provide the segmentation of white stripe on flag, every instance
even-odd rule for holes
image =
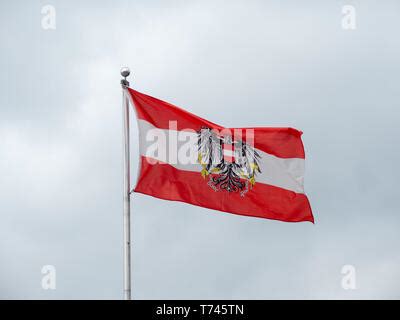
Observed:
[[[179,131],[162,129],[158,129],[148,122],[138,118],[140,150],[141,155],[163,162],[167,163],[180,170],[199,172],[200,173],[202,168],[200,164],[196,163],[197,159],[197,133],[186,131]],[[256,182],[271,185],[299,193],[304,193],[303,181],[304,179],[305,163],[304,159],[298,158],[280,158],[260,150],[256,149],[261,156],[260,163],[260,168],[262,172],[256,175]],[[189,163],[182,163],[177,155],[169,156],[169,136],[177,137],[175,136],[181,132],[187,138],[183,141],[177,141],[177,150],[184,145],[186,150],[190,149],[194,156]],[[166,139],[155,139],[154,137],[160,137],[161,135]],[[153,152],[156,150],[160,151],[157,153]],[[153,140],[148,139],[153,136]]]

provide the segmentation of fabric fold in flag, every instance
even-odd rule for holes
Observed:
[[[236,214],[292,222],[308,221],[314,222],[311,208],[303,187],[305,154],[301,138],[302,132],[292,128],[226,128],[201,118],[171,104],[141,93],[128,87],[126,91],[136,112],[139,130],[140,170],[134,191],[165,200],[180,201],[207,208]]]

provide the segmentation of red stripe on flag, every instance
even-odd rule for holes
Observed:
[[[134,103],[136,113],[138,118],[147,121],[156,127],[162,129],[169,129],[169,121],[176,121],[178,131],[190,129],[197,131],[200,130],[203,126],[223,131],[224,127],[206,120],[182,109],[171,104],[128,88],[130,94]],[[250,129],[254,130],[254,146],[258,149],[281,158],[305,158],[303,145],[301,139],[302,132],[292,128],[229,128],[233,135],[234,129],[239,129],[242,133],[244,142],[246,139],[246,129]]]
[[[168,164],[150,164],[146,157],[142,157],[140,174],[137,185],[134,191],[162,199],[176,201],[180,201],[207,208],[236,214],[292,222],[307,221],[314,222],[314,220],[309,202],[305,195],[297,193],[284,189],[260,183],[256,183],[253,188],[246,193],[244,197],[241,197],[239,192],[215,191],[207,185],[208,178],[204,179],[201,174],[196,172],[179,170]]]

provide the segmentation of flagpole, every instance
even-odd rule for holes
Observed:
[[[123,252],[124,250],[123,261],[124,266],[123,269],[124,275],[123,279],[124,283],[124,300],[131,300],[131,253],[130,230],[130,153],[129,124],[129,100],[125,91],[129,84],[129,83],[126,79],[130,74],[129,68],[122,68],[120,73],[125,79],[121,79],[122,93],[123,125],[124,147],[124,178],[123,201]]]

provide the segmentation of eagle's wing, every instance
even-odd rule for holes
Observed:
[[[239,165],[235,167],[235,173],[243,177],[250,178],[248,179],[254,178],[257,173],[261,173],[260,166],[259,167],[260,156],[258,152],[256,151],[254,147],[241,141],[235,143],[235,153],[236,163]]]
[[[223,157],[222,150],[221,139],[212,129],[204,127],[198,133],[198,161],[203,167],[202,176],[209,174],[221,162]]]

